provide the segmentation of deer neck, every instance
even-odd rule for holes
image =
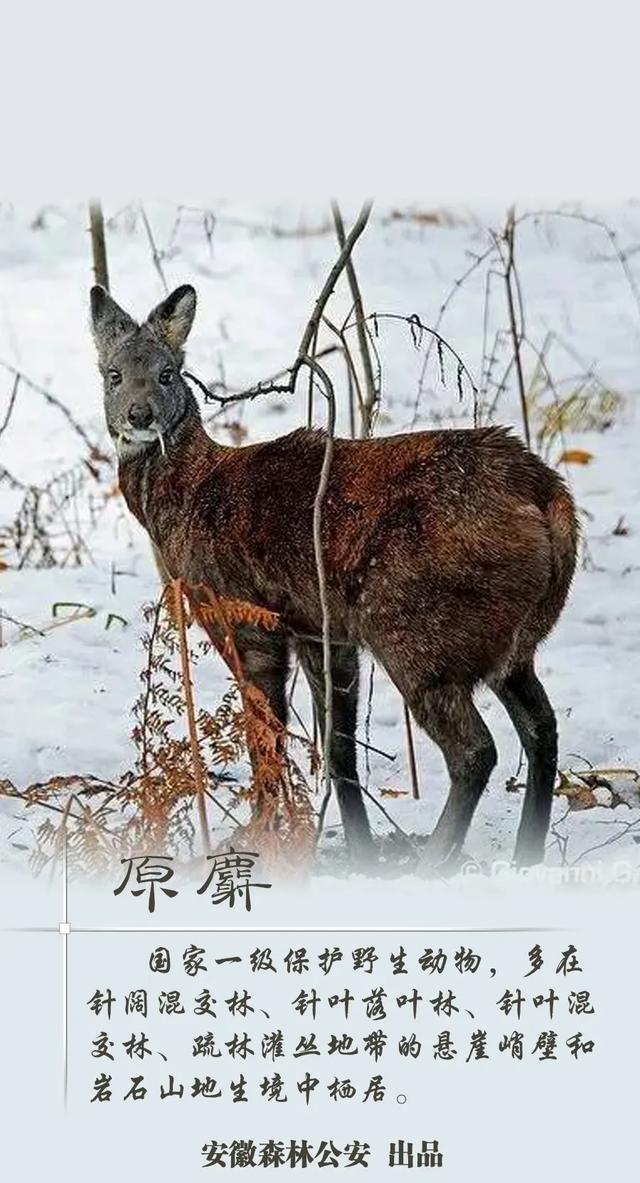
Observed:
[[[215,443],[206,432],[195,400],[181,422],[165,435],[162,445],[160,440],[152,442],[141,452],[120,458],[118,468],[119,484],[128,507],[147,531],[156,545],[162,549],[166,539],[186,514],[200,484],[210,473],[228,449]]]

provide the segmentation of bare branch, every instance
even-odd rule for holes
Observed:
[[[634,299],[638,313],[640,314],[640,288],[628,263],[628,257],[631,252],[622,250],[617,242],[617,233],[603,220],[592,215],[585,214],[578,210],[565,210],[559,209],[528,211],[518,217],[515,222],[516,225],[528,220],[537,220],[544,217],[556,217],[580,222],[597,229],[606,235],[609,241],[616,258],[622,269]]]
[[[375,332],[381,320],[389,320],[403,322],[410,328],[415,348],[420,348],[423,335],[428,334],[431,340],[426,352],[430,353],[433,342],[437,344],[439,357],[443,349],[456,360],[457,370],[458,394],[462,397],[461,384],[461,378],[465,377],[471,389],[474,402],[474,414],[476,409],[478,390],[474,379],[468,367],[456,350],[445,337],[440,334],[437,329],[425,324],[417,314],[404,315],[398,313],[374,312],[364,316],[365,324],[373,324]],[[347,331],[357,326],[354,321],[343,326],[343,331]]]
[[[89,204],[90,231],[95,282],[109,291],[109,280],[106,247],[104,217],[100,200],[92,199]]]
[[[344,243],[339,255],[330,272],[317,300],[311,317],[303,334],[298,351],[298,359],[309,355],[311,342],[319,326],[325,306],[334,289],[339,277],[350,257],[356,242],[363,232],[369,219],[372,203],[369,201],[364,203],[359,215]]]
[[[15,374],[13,385],[4,419],[0,425],[0,437],[6,429],[9,423],[14,407],[20,382],[20,374]]]
[[[420,796],[416,759],[410,711],[405,701],[404,703],[404,715],[409,761],[412,789],[412,795],[415,800],[419,800]]]
[[[141,203],[140,208],[140,212],[150,246],[154,266],[158,274],[166,295],[169,290],[162,266],[162,255],[157,248],[149,220],[144,207]]]
[[[203,847],[208,854],[211,850],[210,835],[205,803],[206,787],[205,776],[198,739],[194,699],[184,610],[183,587],[180,580],[173,580],[170,585],[179,639],[183,691],[187,716],[188,734],[191,752],[194,782],[196,788],[198,809]]]
[[[328,402],[327,431],[320,478],[314,501],[313,514],[313,534],[314,552],[318,581],[320,602],[322,614],[322,634],[325,713],[323,736],[323,748],[326,784],[328,794],[331,784],[331,744],[333,720],[333,685],[331,667],[330,615],[328,601],[326,574],[322,549],[321,525],[322,521],[322,508],[328,485],[333,454],[336,412],[334,390],[329,376],[315,358],[306,357],[301,360],[323,382]]]
[[[353,313],[355,317],[359,347],[364,377],[365,396],[361,401],[361,436],[365,438],[371,435],[375,411],[379,398],[379,392],[376,387],[367,334],[362,298],[353,261],[350,256],[346,260],[345,269],[353,301]],[[344,249],[346,241],[343,219],[338,204],[334,201],[332,205],[332,212],[338,240],[340,247]]]
[[[106,461],[106,457],[102,455],[96,443],[92,441],[83,427],[76,421],[67,407],[59,398],[43,387],[32,380],[11,364],[0,359],[0,366],[14,376],[18,378],[23,385],[41,395],[49,405],[53,406],[62,413],[74,430],[82,439],[94,458],[98,458]]]
[[[504,274],[511,335],[522,415],[525,439],[527,447],[531,447],[531,438],[525,387],[521,357],[521,345],[524,326],[518,331],[514,298],[514,282],[515,264],[515,212],[513,207],[508,214],[504,232],[504,239],[507,249],[507,258]]]
[[[216,393],[216,388],[229,389],[220,383],[206,384],[190,371],[183,371],[183,377],[194,383],[204,395],[206,402],[217,402],[221,408],[233,404],[246,401],[252,401],[257,397],[263,394],[274,393],[292,393],[290,381],[285,384],[279,384],[280,379],[289,377],[292,369],[288,367],[259,382],[256,386],[247,389],[243,389],[224,396]],[[340,346],[334,345],[328,345],[316,353],[316,359],[320,359],[340,351]],[[213,418],[221,412],[216,412]]]

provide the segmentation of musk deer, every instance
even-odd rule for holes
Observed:
[[[331,770],[348,845],[358,859],[372,858],[372,839],[357,775],[355,739],[359,648],[366,647],[390,676],[419,724],[442,750],[450,778],[450,792],[427,848],[429,862],[438,866],[460,852],[473,814],[498,757],[491,735],[473,702],[474,686],[486,682],[506,708],[528,758],[528,775],[515,858],[523,866],[543,859],[557,765],[556,717],[532,663],[536,647],[554,625],[566,599],[576,562],[577,525],[573,501],[561,478],[503,427],[430,431],[357,441],[336,439],[328,489],[322,508],[322,544],[331,624],[333,699]],[[279,720],[286,721],[288,654],[294,647],[309,682],[319,717],[324,719],[321,609],[312,534],[312,515],[325,445],[323,432],[303,429],[271,441],[233,449],[214,442],[204,429],[197,403],[181,372],[184,347],[196,310],[196,292],[187,284],[173,291],[140,326],[99,286],[91,291],[93,330],[104,384],[106,420],[118,454],[120,485],[129,508],[146,529],[169,574],[192,585],[207,584],[220,595],[254,602],[278,613],[280,625],[275,631],[241,628],[234,637],[246,677],[264,692]]]

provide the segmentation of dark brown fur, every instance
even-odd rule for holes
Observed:
[[[503,428],[427,432],[359,442],[337,440],[322,515],[322,544],[331,619],[333,715],[330,761],[347,840],[356,855],[370,857],[373,844],[358,782],[355,741],[359,647],[366,646],[387,671],[419,723],[442,750],[450,776],[450,793],[428,847],[429,859],[438,865],[460,851],[476,805],[497,759],[493,741],[473,702],[473,687],[482,680],[494,689],[516,728],[528,760],[527,786],[515,858],[523,864],[543,858],[557,764],[556,718],[532,665],[535,649],[555,623],[566,598],[575,565],[577,529],[573,502],[560,477]],[[278,612],[282,625],[274,632],[242,626],[234,636],[246,676],[263,690],[283,724],[287,716],[286,679],[289,649],[294,646],[310,684],[318,717],[324,719],[323,631],[311,524],[325,446],[323,434],[305,430],[238,450],[217,446],[205,432],[195,400],[181,373],[182,350],[195,316],[196,290],[185,284],[173,292],[138,326],[102,287],[91,290],[93,328],[104,385],[106,419],[120,456],[120,481],[128,505],[148,531],[169,574],[195,586],[204,582],[221,595],[252,601]]]
[[[442,747],[451,769],[460,743],[481,759],[480,780],[496,759],[471,700],[473,685],[484,679],[501,693],[510,678],[528,677],[535,648],[554,624],[566,597],[575,564],[576,520],[571,498],[559,476],[503,428],[427,432],[363,441],[337,440],[322,518],[323,549],[329,590],[332,640],[338,645],[366,646],[387,671],[418,720]],[[322,626],[312,534],[312,514],[324,449],[323,433],[301,430],[274,441],[232,450],[212,443],[197,418],[189,417],[166,458],[158,449],[121,465],[121,485],[128,504],[156,543],[172,576],[211,585],[218,593],[259,603],[281,614],[283,634],[318,645]],[[259,682],[261,674],[280,715],[284,708],[285,643],[266,636],[245,646],[248,670]],[[459,824],[446,827],[439,856],[459,846]],[[540,857],[540,826],[536,827],[530,851],[523,836],[522,855]]]

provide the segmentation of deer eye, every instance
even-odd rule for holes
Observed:
[[[159,382],[164,386],[168,385],[171,381],[173,377],[173,370],[171,367],[167,367],[161,371],[159,375]]]
[[[110,368],[108,371],[108,376],[109,382],[112,387],[118,386],[122,381],[122,373],[118,370],[114,368]]]

